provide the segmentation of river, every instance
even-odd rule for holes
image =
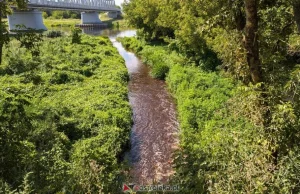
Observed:
[[[178,124],[176,116],[176,108],[173,100],[167,89],[166,84],[164,81],[152,78],[149,74],[150,69],[145,65],[132,53],[125,50],[121,43],[116,41],[116,37],[135,36],[136,30],[117,31],[106,30],[95,32],[90,31],[89,34],[100,35],[107,35],[118,50],[121,56],[123,57],[130,76],[129,87],[129,99],[133,112],[133,118],[134,124],[132,129],[130,138],[131,148],[127,155],[128,160],[131,165],[132,169],[130,173],[131,176],[130,181],[137,184],[167,183],[172,174],[174,173],[172,169],[172,154],[178,142]]]

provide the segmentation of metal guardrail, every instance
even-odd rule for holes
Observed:
[[[85,10],[114,11],[121,11],[115,5],[115,1],[113,0],[29,0],[28,5],[28,7],[37,8],[35,7],[46,8],[57,8],[72,9]]]

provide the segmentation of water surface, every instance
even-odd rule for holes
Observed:
[[[140,61],[133,53],[126,51],[120,43],[116,41],[116,37],[121,36],[135,36],[135,30],[129,30],[127,31],[115,32],[108,34],[113,44],[118,50],[120,54],[124,59],[130,76],[129,89],[129,98],[131,106],[133,110],[133,119],[134,123],[131,134],[131,149],[129,155],[129,159],[132,165],[132,169],[131,173],[132,178],[132,182],[143,184],[156,182],[161,183],[166,183],[173,172],[172,167],[172,156],[173,148],[178,144],[178,140],[177,136],[178,132],[178,123],[176,117],[176,108],[172,98],[167,89],[165,82],[160,80],[154,79],[149,75],[149,68]]]

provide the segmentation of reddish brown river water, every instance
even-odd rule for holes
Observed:
[[[128,154],[128,158],[132,168],[130,173],[132,182],[138,184],[163,183],[167,183],[173,172],[172,167],[172,154],[178,142],[178,123],[176,117],[176,108],[172,98],[167,89],[165,82],[160,80],[154,79],[149,75],[149,68],[140,61],[133,53],[126,51],[120,43],[116,41],[116,37],[121,36],[134,36],[136,31],[124,31],[113,34],[109,34],[111,40],[125,61],[130,77],[128,88],[129,88],[129,98],[133,113],[133,118],[134,124],[132,130],[130,139],[131,143],[131,148]]]

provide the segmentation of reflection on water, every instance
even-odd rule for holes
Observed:
[[[178,142],[178,123],[176,117],[176,108],[170,95],[167,90],[165,82],[160,80],[154,79],[149,75],[149,68],[140,61],[133,53],[126,51],[120,43],[115,41],[117,36],[135,36],[135,30],[129,30],[127,31],[105,31],[99,34],[104,35],[108,35],[115,46],[124,59],[130,76],[129,89],[129,98],[131,106],[133,110],[133,115],[134,125],[131,134],[131,148],[129,156],[132,167],[131,174],[133,182],[143,184],[157,182],[165,184],[173,173],[172,168],[172,153]]]

